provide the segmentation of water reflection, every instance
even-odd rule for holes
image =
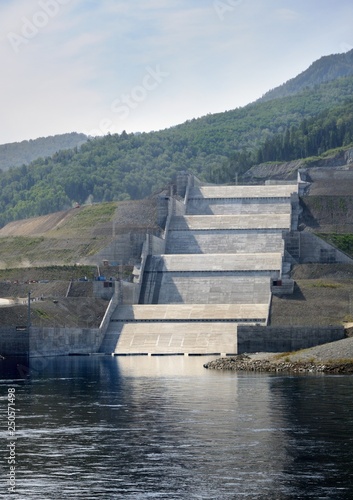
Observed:
[[[323,376],[275,378],[271,379],[271,391],[275,399],[280,405],[280,409],[288,424],[287,454],[292,459],[284,469],[285,477],[285,483],[302,498],[340,498],[345,499],[353,497],[353,477],[352,454],[353,438],[350,432],[353,423],[352,402],[351,396],[353,387],[353,378],[349,376]]]
[[[352,475],[350,449],[352,444],[349,432],[352,421],[352,404],[349,397],[352,387],[351,377],[290,377],[206,371],[202,366],[209,358],[179,357],[97,357],[48,358],[43,369],[34,371],[28,380],[10,379],[0,374],[0,395],[4,402],[9,384],[16,386],[17,424],[17,485],[21,498],[116,498],[133,499],[164,498],[168,499],[307,498],[349,498]],[[0,480],[0,494],[5,491],[4,474]],[[7,408],[2,404],[0,411],[3,422]],[[3,426],[0,436],[6,439],[6,430]]]

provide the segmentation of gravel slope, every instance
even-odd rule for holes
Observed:
[[[348,359],[353,360],[353,338],[351,337],[334,342],[322,345],[299,351],[288,356],[291,361],[305,361],[312,360],[316,362],[321,362],[341,360],[346,360]]]

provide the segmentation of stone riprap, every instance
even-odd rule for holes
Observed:
[[[332,361],[297,361],[284,358],[258,359],[253,359],[244,353],[235,357],[221,358],[209,362],[203,365],[205,369],[220,370],[228,370],[240,372],[282,373],[306,374],[315,373],[340,374],[348,374],[353,373],[353,360],[339,361],[333,359]]]

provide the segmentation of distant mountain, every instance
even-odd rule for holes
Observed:
[[[26,140],[19,142],[11,143],[0,145],[0,169],[5,171],[12,167],[20,166],[29,164],[34,160],[40,157],[48,157],[61,150],[72,149],[79,146],[88,140],[88,137],[84,134],[73,132],[60,135],[39,138],[34,140]]]
[[[188,170],[204,180],[217,183],[233,182],[256,163],[259,156],[263,159],[291,157],[298,154],[321,154],[326,147],[338,147],[351,142],[353,135],[350,116],[351,104],[345,109],[353,95],[353,76],[341,77],[319,84],[310,89],[307,85],[301,90],[288,96],[252,103],[242,108],[205,116],[162,131],[141,134],[123,133],[90,139],[78,149],[62,150],[49,157],[41,157],[29,164],[0,173],[0,226],[10,221],[52,213],[86,201],[103,202],[141,199],[164,188],[180,170]],[[316,122],[310,120],[320,116]]]
[[[296,94],[306,89],[312,89],[316,86],[344,77],[351,76],[353,75],[353,49],[346,53],[336,54],[323,57],[316,61],[306,70],[294,78],[274,89],[269,91],[261,98],[256,102],[267,101]]]

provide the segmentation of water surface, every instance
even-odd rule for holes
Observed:
[[[280,376],[265,374],[242,374],[205,370],[202,365],[210,358],[194,357],[122,357],[99,356],[56,358],[32,361],[30,378],[19,378],[18,370],[8,366],[0,371],[1,422],[2,458],[8,439],[6,423],[8,387],[15,387],[17,416],[16,467],[17,498],[30,499],[98,498],[111,499],[137,499],[346,499],[353,498],[353,404],[352,400],[353,378],[349,376]],[[6,479],[8,464],[1,460],[0,498],[8,498]]]

